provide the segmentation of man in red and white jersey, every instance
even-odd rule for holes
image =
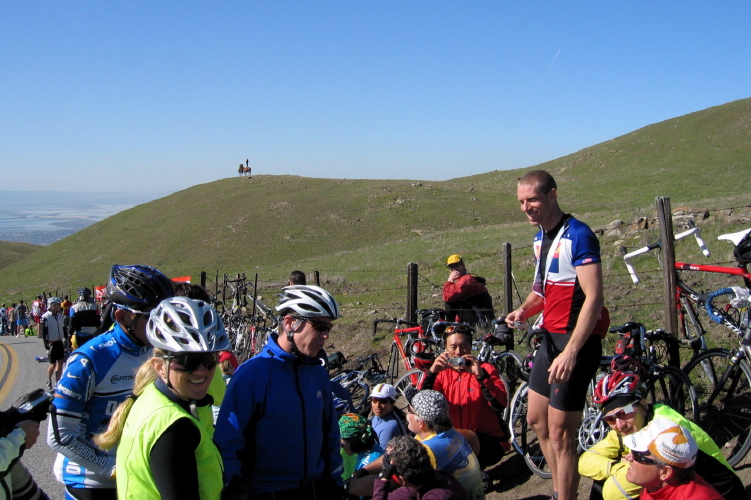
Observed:
[[[533,244],[537,264],[533,289],[520,307],[507,315],[506,320],[510,325],[542,312],[545,335],[530,375],[528,421],[536,433],[552,473],[554,498],[561,500],[575,499],[579,480],[576,438],[589,380],[594,376],[600,361],[602,350],[601,340],[609,325],[608,311],[604,306],[599,242],[589,227],[561,210],[558,204],[556,182],[550,174],[541,170],[533,170],[524,175],[518,183],[517,193],[520,206],[531,224],[540,227]]]

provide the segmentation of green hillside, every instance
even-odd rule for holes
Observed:
[[[516,179],[528,169],[492,172],[448,181],[319,179],[290,176],[268,176],[227,178],[187,189],[120,213],[44,248],[0,270],[0,299],[8,301],[45,291],[76,289],[80,284],[104,283],[112,263],[141,263],[153,265],[172,276],[197,275],[206,270],[213,282],[214,272],[259,274],[260,288],[268,290],[265,302],[274,303],[273,292],[292,269],[319,270],[324,284],[344,303],[345,322],[365,324],[375,316],[403,316],[407,263],[414,262],[420,266],[420,305],[439,305],[440,287],[446,277],[445,256],[462,252],[472,271],[487,277],[495,300],[500,300],[502,241],[513,244],[515,277],[524,291],[531,273],[530,241],[533,231],[517,208]],[[710,240],[718,234],[751,226],[749,178],[751,171],[751,98],[658,123],[539,166],[553,172],[559,184],[561,207],[601,230],[608,297],[616,312],[614,322],[634,313],[634,291],[617,252],[618,245],[641,245],[656,233],[605,229],[616,218],[630,223],[640,216],[652,217],[655,196],[670,196],[673,208],[685,206],[709,216],[698,218]],[[713,241],[719,260],[727,259],[728,249]],[[687,251],[686,259],[696,257],[697,250],[679,245],[679,252]],[[658,262],[648,259],[644,269],[655,270]]]
[[[0,270],[24,258],[41,248],[40,246],[22,242],[18,242],[0,241]]]

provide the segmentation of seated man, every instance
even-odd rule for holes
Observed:
[[[481,500],[485,498],[482,477],[477,457],[468,443],[461,434],[454,429],[449,414],[449,407],[446,398],[439,392],[432,390],[422,390],[411,399],[407,417],[408,427],[416,436],[417,440],[427,447],[432,465],[436,468],[452,474],[468,492],[470,500]]]
[[[447,259],[447,266],[450,270],[450,274],[444,286],[442,295],[446,312],[446,318],[450,321],[455,321],[473,324],[489,324],[494,316],[492,299],[485,285],[486,280],[479,276],[468,273],[460,255],[454,254]]]
[[[452,475],[440,470],[435,470],[432,466],[426,448],[410,436],[399,436],[390,441],[388,445],[388,451],[383,460],[381,473],[375,483],[372,500],[416,500],[420,499],[451,500],[468,500],[469,496],[467,492]],[[391,481],[395,481],[401,486],[393,492],[388,492]]]
[[[503,412],[508,402],[508,397],[497,368],[490,363],[480,363],[472,353],[472,339],[473,329],[464,324],[448,324],[443,333],[445,351],[437,357],[422,381],[421,389],[433,389],[443,394],[448,401],[450,418],[456,428],[470,430],[476,433],[480,446],[479,461],[483,470],[496,464],[510,448],[507,427],[503,419]]]
[[[604,439],[583,453],[579,460],[579,473],[596,481],[590,499],[620,500],[637,498],[642,490],[642,486],[627,479],[629,464],[625,459],[628,452],[626,437],[642,429],[653,419],[666,419],[689,430],[699,447],[697,465],[704,479],[727,499],[739,500],[747,498],[743,484],[723,456],[715,443],[700,427],[686,419],[670,407],[660,404],[651,405],[642,398],[646,393],[638,373],[615,371],[599,381],[595,391],[595,401],[603,401],[604,421],[612,428]],[[644,369],[634,364],[636,370]]]
[[[378,436],[378,440],[382,448],[385,449],[390,440],[395,437],[408,434],[401,417],[397,414],[395,409],[396,393],[395,388],[389,384],[384,383],[376,385],[370,395],[373,415],[371,422],[372,427]]]
[[[624,441],[631,451],[626,456],[629,466],[626,478],[629,482],[643,487],[640,497],[641,500],[677,500],[681,499],[704,500],[719,500],[724,498],[694,471],[699,447],[688,429],[666,419],[655,419],[645,428],[626,437]]]

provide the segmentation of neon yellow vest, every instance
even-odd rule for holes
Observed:
[[[208,433],[206,427],[182,408],[170,401],[152,384],[146,388],[133,405],[126,421],[117,451],[116,471],[118,498],[143,500],[152,499],[159,500],[160,496],[153,479],[149,463],[150,451],[164,431],[178,419],[188,417],[200,431],[201,439],[195,452],[198,471],[200,499],[215,500],[220,498],[223,484],[223,468],[221,456]]]

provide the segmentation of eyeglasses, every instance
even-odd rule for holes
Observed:
[[[641,464],[648,465],[658,465],[658,463],[654,460],[647,458],[645,454],[637,451],[631,450],[631,454],[634,461]]]
[[[309,323],[317,332],[326,334],[330,332],[334,325],[331,323],[320,321],[313,320],[293,315],[292,316],[298,320]]]
[[[215,368],[218,363],[218,353],[192,353],[190,354],[184,354],[176,355],[166,358],[171,361],[171,366],[176,371],[190,373],[197,371],[202,364],[209,371]]]
[[[632,403],[630,404],[618,410],[603,417],[603,421],[609,424],[615,424],[617,418],[622,420],[631,417],[636,413]]]

